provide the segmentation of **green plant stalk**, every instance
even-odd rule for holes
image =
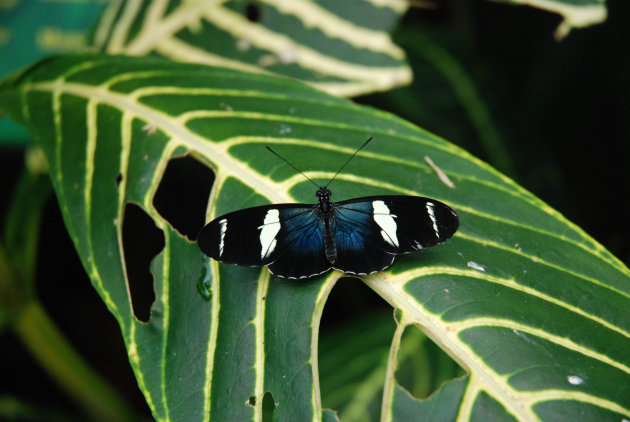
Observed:
[[[32,147],[26,150],[25,159],[26,166],[16,185],[4,226],[4,245],[7,255],[7,262],[11,262],[11,267],[14,272],[13,277],[21,282],[19,286],[25,297],[34,297],[34,287],[36,264],[41,218],[47,199],[51,196],[52,187],[48,171],[48,165],[41,149],[37,147]]]
[[[15,322],[14,329],[24,344],[36,359],[53,377],[84,409],[94,420],[105,421],[133,421],[137,419],[127,405],[118,395],[82,358],[70,344],[57,327],[37,300],[31,300],[22,307],[19,317]]]
[[[69,343],[43,308],[36,298],[27,298],[19,286],[7,257],[4,247],[0,243],[0,305],[8,311],[12,327],[26,347],[42,366],[64,390],[69,393],[94,421],[133,421],[137,419],[129,407],[118,395],[99,375],[94,372]]]
[[[56,382],[71,395],[93,420],[102,421],[131,421],[136,420],[133,413],[117,394],[81,357],[73,348],[50,318],[37,299],[27,298],[19,286],[7,257],[4,247],[0,244],[0,305],[8,311],[12,327],[20,339],[35,358],[51,375]]]

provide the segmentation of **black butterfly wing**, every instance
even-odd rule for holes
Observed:
[[[391,265],[395,255],[411,252],[442,243],[453,235],[459,226],[458,216],[450,207],[434,199],[410,196],[374,196],[354,199],[333,204],[334,211],[333,224],[333,231],[337,245],[337,259],[333,268],[346,272],[358,274],[367,274],[385,269]]]
[[[395,255],[411,252],[441,243],[453,235],[459,226],[457,215],[450,207],[433,199],[408,196],[376,196],[354,199],[331,204],[330,224],[331,232],[336,244],[336,260],[331,264],[326,258],[324,247],[325,228],[319,216],[318,205],[294,204],[280,204],[255,207],[229,213],[214,220],[203,228],[198,239],[199,246],[205,254],[221,262],[249,266],[268,265],[272,274],[288,278],[305,278],[320,274],[334,268],[347,273],[362,275],[380,271],[390,266],[393,262]]]
[[[209,257],[221,262],[246,266],[259,266],[264,265],[264,257],[265,253],[260,242],[260,237],[265,219],[272,208],[269,206],[261,206],[239,210],[223,215],[208,223],[199,233],[197,241],[199,248]],[[273,229],[274,225],[270,223],[268,226]]]
[[[259,266],[268,265],[271,272],[281,277],[296,278],[303,278],[322,273],[332,268],[325,258],[323,246],[323,228],[315,211],[317,205],[301,204],[275,204],[244,209],[226,214],[213,220],[202,229],[197,240],[200,249],[208,256],[221,262],[246,266]]]
[[[316,210],[317,205],[313,205],[303,211],[298,211],[294,209],[288,209],[283,213],[282,226],[277,236],[278,248],[268,268],[272,274],[282,277],[295,279],[306,278],[321,274],[331,269],[332,265],[326,259],[324,248],[324,229]]]
[[[384,227],[383,231],[387,232],[386,227],[390,215],[396,225],[396,236],[398,243],[383,234],[383,238],[387,237],[387,243],[391,245],[397,254],[412,252],[442,243],[451,237],[459,227],[459,218],[455,211],[447,205],[434,199],[422,197],[408,196],[383,196],[374,198],[378,208],[375,212],[375,216]]]
[[[382,270],[390,266],[393,262],[395,255],[384,243],[381,236],[374,223],[371,202],[361,201],[343,205],[339,203],[333,205],[333,215],[331,226],[337,249],[337,257],[333,267],[344,272],[359,275],[368,274]]]

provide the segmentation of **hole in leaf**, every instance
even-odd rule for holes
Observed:
[[[150,270],[151,261],[164,247],[165,243],[162,231],[157,228],[152,218],[138,205],[128,202],[125,207],[122,231],[123,248],[125,263],[134,315],[141,321],[146,322],[150,319],[150,310],[155,298],[153,282],[153,276]]]
[[[205,223],[205,214],[211,188],[214,181],[214,174],[207,166],[189,156],[171,159],[168,164],[154,197],[153,204],[160,215],[167,221],[180,233],[193,241]]]
[[[263,410],[262,419],[263,422],[273,422],[273,418],[275,409],[277,405],[272,394],[270,392],[266,392],[263,397],[262,410]]]
[[[320,325],[321,332],[325,332],[329,329],[334,329],[348,322],[355,322],[357,318],[362,318],[371,313],[378,312],[379,310],[386,311],[391,319],[391,307],[378,295],[358,278],[352,277],[344,277],[338,281],[332,290],[326,302]]]
[[[121,173],[117,173],[119,174],[116,177],[116,185],[119,186],[123,178],[122,174]]]
[[[270,392],[266,392],[263,397],[262,406],[263,413],[262,422],[273,422],[273,414],[277,405],[274,400],[273,396]],[[256,396],[251,396],[245,401],[246,405],[254,407],[256,406]]]
[[[369,420],[379,420],[383,385],[391,341],[394,334],[396,325],[392,315],[392,309],[383,299],[357,278],[342,278],[336,285],[331,292],[323,312],[319,340],[319,354],[318,358],[322,404],[326,408],[334,408],[342,415],[345,408],[355,397],[364,382],[376,382],[380,385],[367,400],[366,408],[370,416]]]
[[[254,3],[249,3],[245,6],[244,13],[246,18],[251,22],[259,22],[261,18],[261,13],[260,6]]]
[[[426,398],[439,389],[443,382],[463,376],[466,372],[446,353],[423,333],[417,326],[412,325],[405,328],[398,353],[398,368],[395,375],[398,383],[415,397],[421,399]]]

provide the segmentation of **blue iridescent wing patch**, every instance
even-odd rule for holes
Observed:
[[[332,266],[326,259],[324,252],[324,231],[323,226],[317,214],[317,209],[313,205],[302,207],[294,206],[280,209],[280,219],[282,226],[277,236],[277,251],[272,255],[269,270],[275,275],[288,278],[306,278],[321,274],[329,270]]]
[[[380,229],[374,222],[372,201],[357,200],[357,202],[347,202],[343,204],[333,204],[333,210],[332,231],[337,245],[337,258],[332,267],[346,273],[361,275],[368,274],[385,269],[391,265],[394,259],[394,255],[381,238]]]

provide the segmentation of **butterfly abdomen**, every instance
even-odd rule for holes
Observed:
[[[330,218],[326,217],[324,221],[324,244],[325,254],[326,258],[329,263],[334,264],[337,258],[337,248],[335,240],[330,225]]]
[[[331,227],[332,215],[332,209],[330,201],[331,192],[326,188],[322,186],[316,193],[318,200],[318,217],[322,224],[324,229],[324,250],[326,259],[330,264],[334,264],[337,259],[337,247],[333,231]]]

